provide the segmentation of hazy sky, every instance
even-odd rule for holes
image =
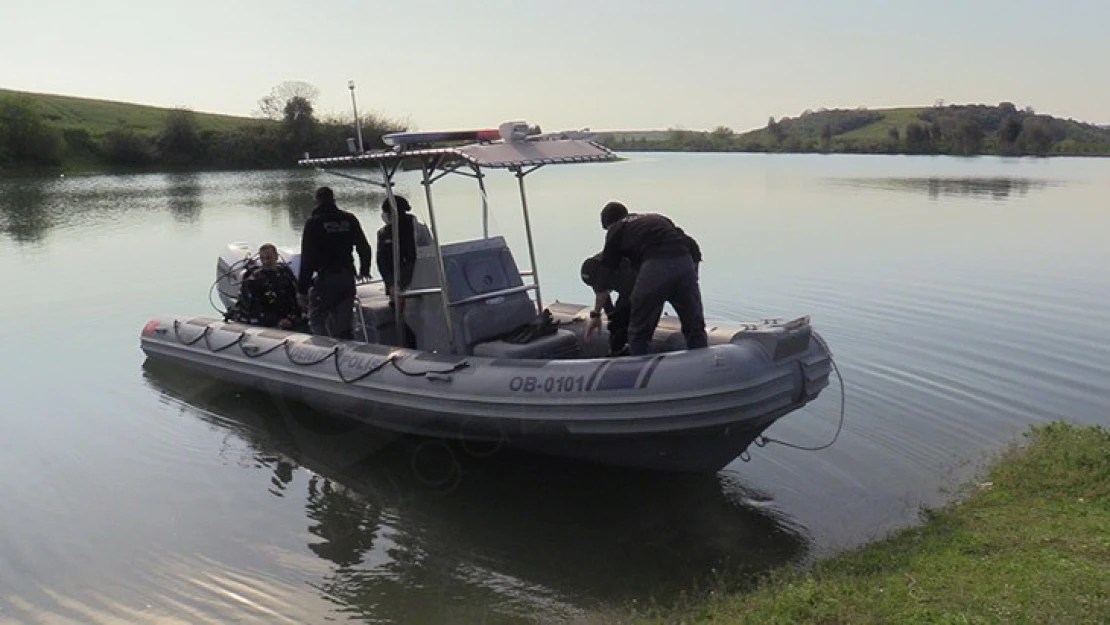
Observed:
[[[246,115],[273,86],[285,80],[305,80],[320,89],[319,111],[350,114],[349,78],[356,81],[360,109],[407,120],[419,129],[488,126],[514,118],[540,124],[544,129],[709,128],[720,124],[743,130],[764,125],[769,116],[797,115],[806,108],[932,104],[938,97],[956,103],[1012,101],[1053,115],[1110,124],[1110,0],[789,0],[767,1],[725,0],[447,0],[191,0],[183,3],[164,0],[0,0],[0,88],[56,93]]]

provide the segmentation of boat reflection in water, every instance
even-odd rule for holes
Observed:
[[[402,611],[421,603],[456,602],[460,597],[487,610],[517,612],[541,599],[579,609],[649,597],[662,599],[722,576],[740,584],[769,569],[804,559],[809,544],[804,532],[766,503],[767,498],[724,475],[670,474],[591,466],[490,448],[482,449],[385,433],[346,421],[331,420],[302,405],[200,377],[172,365],[146,361],[145,380],[184,411],[243,438],[257,462],[271,468],[274,495],[289,497],[303,488],[309,530],[317,539],[306,547],[335,566],[324,579],[311,584],[346,611],[370,615],[386,606]]]

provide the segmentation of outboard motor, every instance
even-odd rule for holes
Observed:
[[[238,299],[242,277],[247,267],[252,261],[257,262],[253,257],[253,252],[247,243],[243,242],[229,244],[217,260],[216,271],[216,288],[221,302],[226,310],[231,308]]]

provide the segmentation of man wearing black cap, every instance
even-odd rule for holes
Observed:
[[[432,245],[432,238],[427,226],[419,222],[411,212],[411,207],[406,198],[402,196],[394,196],[400,218],[398,224],[401,240],[399,252],[401,266],[400,277],[400,285],[402,289],[407,288],[413,276],[418,246]],[[387,295],[391,295],[394,284],[392,227],[393,217],[392,206],[388,198],[381,203],[381,214],[384,225],[377,231],[377,267],[385,285]]]
[[[394,308],[399,305],[403,313],[407,300],[398,300],[393,291],[395,282],[399,282],[402,291],[408,287],[413,277],[417,255],[417,247],[431,244],[432,238],[426,226],[418,221],[411,213],[411,206],[403,196],[393,196],[397,206],[400,241],[398,252],[400,263],[399,275],[395,276],[393,258],[393,207],[387,197],[381,205],[381,214],[384,224],[377,232],[377,268],[384,282],[386,294],[390,297],[390,307]],[[404,322],[405,347],[417,348],[416,337],[411,327]]]
[[[353,302],[356,292],[356,276],[351,249],[357,249],[360,260],[358,278],[370,278],[371,248],[358,220],[353,214],[339,209],[336,204],[333,189],[321,186],[315,193],[316,207],[304,226],[301,244],[301,255],[298,285],[298,300],[309,309],[309,325],[312,333],[343,339],[353,338],[352,329]]]
[[[668,218],[657,214],[630,214],[625,206],[618,202],[609,202],[601,211],[601,225],[607,232],[600,263],[607,268],[617,269],[623,259],[628,259],[637,275],[632,291],[629,327],[629,347],[632,355],[649,354],[652,336],[666,303],[670,303],[679,317],[687,349],[705,348],[708,344],[698,278],[698,264],[702,259],[700,248],[694,239],[687,235]],[[600,319],[591,319],[591,326],[600,326]]]
[[[585,339],[589,340],[600,325],[600,310],[603,309],[608,320],[609,357],[629,354],[628,339],[628,331],[631,307],[631,295],[636,279],[636,275],[631,268],[631,263],[623,258],[617,270],[610,269],[601,264],[601,252],[586,259],[581,266],[581,278],[584,283],[592,288],[595,294],[595,309],[590,312],[590,323],[587,325]],[[610,296],[613,291],[617,291],[618,299],[615,305]]]

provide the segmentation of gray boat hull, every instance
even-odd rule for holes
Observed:
[[[393,432],[461,441],[479,455],[503,447],[592,462],[663,471],[714,472],[730,463],[779,418],[813,401],[828,384],[832,357],[806,319],[787,323],[775,320],[710,329],[711,345],[706,349],[665,351],[679,336],[676,320],[664,318],[654,344],[663,352],[639,357],[589,358],[604,337],[583,341],[586,307],[556,303],[549,308],[560,327],[552,341],[575,344],[580,357],[532,359],[445,355],[241,325],[207,318],[155,318],[142,329],[141,347],[149,359],[175,363],[203,374],[307,404],[315,409]]]

